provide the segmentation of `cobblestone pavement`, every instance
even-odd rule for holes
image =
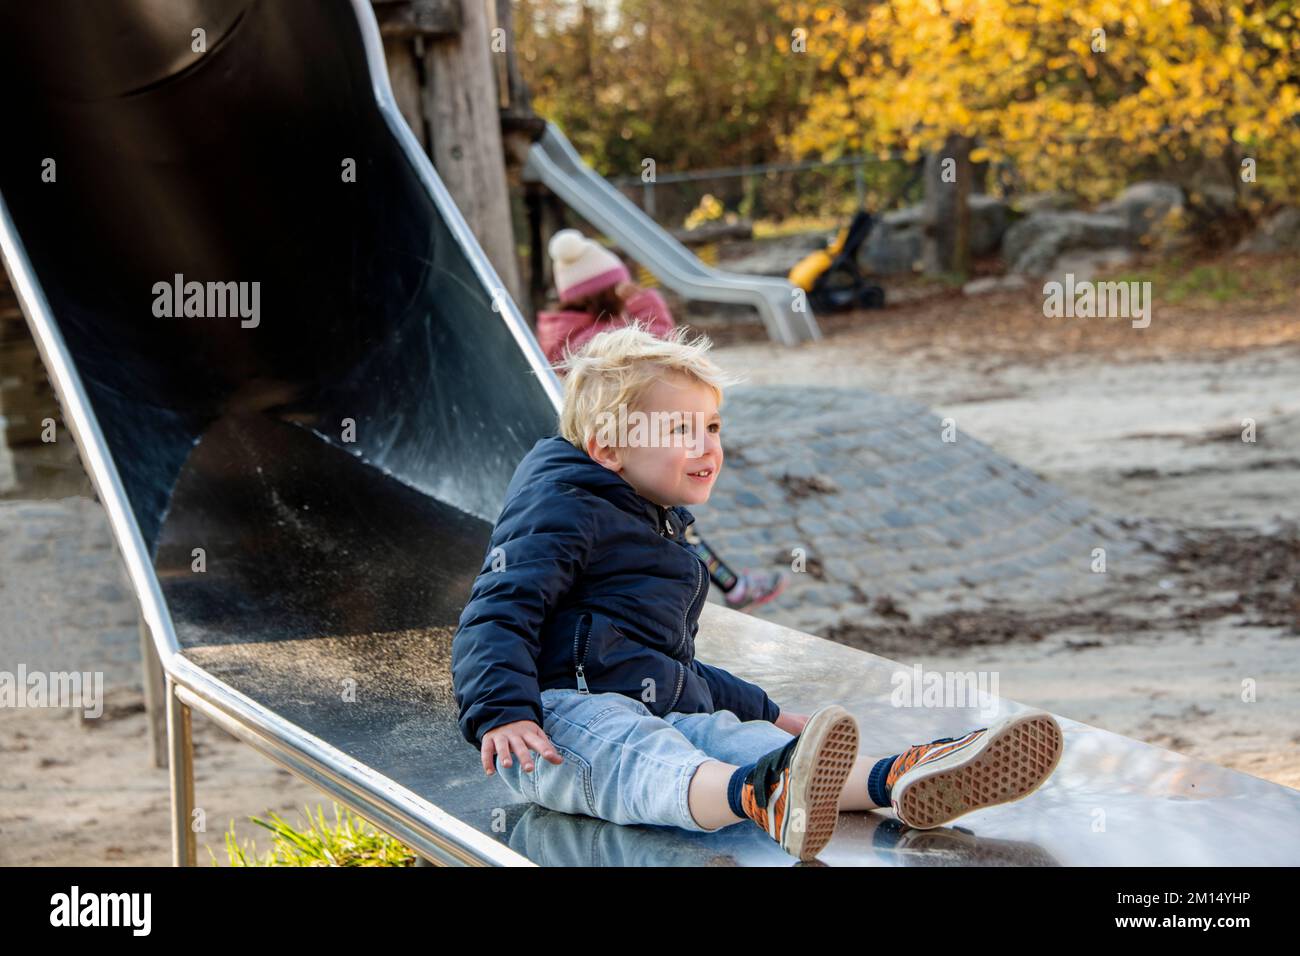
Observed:
[[[1152,545],[1168,541],[1169,529],[1136,517],[1105,515],[959,431],[947,442],[942,419],[915,402],[857,389],[738,385],[729,390],[723,409],[724,468],[707,505],[692,507],[699,531],[732,567],[786,568],[791,582],[784,593],[760,611],[763,616],[815,634],[842,620],[872,621],[885,595],[915,616],[982,605],[992,598],[1040,602],[1098,592],[1111,572],[1142,574],[1158,566]],[[1105,548],[1106,574],[1093,571],[1096,548]]]

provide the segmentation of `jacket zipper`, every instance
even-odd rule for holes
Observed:
[[[702,562],[697,558],[695,562],[697,579],[695,590],[686,610],[683,615],[683,632],[678,644],[673,650],[674,657],[686,643],[689,632],[689,618],[700,592],[702,584]]]
[[[586,654],[589,647],[589,642],[579,658],[580,636],[583,620],[590,622],[590,618],[584,615],[580,617],[575,628],[574,655],[577,685],[579,694],[590,694],[584,671]]]
[[[662,506],[658,506],[663,527],[660,531],[660,536],[670,537],[674,537],[674,532],[668,517],[668,510]]]
[[[590,694],[584,671],[586,654],[589,647],[589,640],[579,656],[579,649],[581,645],[581,631],[584,618],[590,623],[590,617],[580,618],[575,628],[574,650],[575,668],[579,694]],[[681,661],[675,661],[678,666],[678,676],[674,696],[665,712],[670,712],[680,698],[684,689],[685,673],[685,667]],[[588,638],[590,632],[588,627]]]
[[[682,694],[684,688],[685,672],[685,666],[681,661],[677,661],[679,671],[676,692],[665,713],[670,713]]]
[[[689,616],[699,595],[702,584],[700,567],[701,562],[696,560],[696,585],[694,594],[683,616],[683,633],[678,643],[674,648],[672,653],[675,657],[687,641],[689,629]],[[673,536],[674,532],[668,517],[668,510],[662,506],[657,506],[663,519],[664,529],[660,531],[660,535],[666,537]]]
[[[697,559],[696,564],[697,579],[695,591],[683,617],[683,631],[682,636],[673,652],[674,657],[685,643],[687,639],[689,630],[689,615],[702,586],[700,566],[701,562]],[[686,667],[680,660],[676,660],[678,668],[678,677],[674,696],[664,713],[670,713],[682,695],[684,688]],[[664,537],[674,537],[674,532],[668,514],[668,509],[659,506],[663,527],[659,534]]]

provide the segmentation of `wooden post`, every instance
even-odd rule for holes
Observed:
[[[443,0],[371,0],[379,24],[390,83],[398,108],[427,154],[431,146],[431,134],[428,117],[424,115],[422,91],[425,82],[423,60],[427,43],[438,37],[454,37],[461,30],[460,5]]]
[[[452,197],[512,297],[518,302],[523,292],[519,278],[499,116],[499,95],[485,0],[372,0],[383,39],[389,75],[399,109],[424,147]]]
[[[523,195],[529,230],[528,242],[529,254],[525,261],[526,277],[522,281],[529,290],[529,313],[534,316],[544,305],[548,296],[549,268],[545,250],[552,231],[547,225],[548,215],[555,220],[551,206],[558,201],[542,183],[523,183],[522,172],[532,145],[545,131],[545,121],[532,111],[530,92],[520,70],[514,33],[511,0],[495,0],[495,28],[499,29],[504,49],[495,55],[501,66],[497,76],[504,84],[500,92],[502,133],[505,151],[507,181],[511,190]]]
[[[545,188],[539,183],[528,183],[525,187],[525,202],[529,231],[528,283],[530,312],[535,316],[538,311],[543,308],[546,300],[546,273],[544,257],[544,212]]]
[[[431,131],[431,155],[438,172],[515,302],[522,301],[499,113],[499,99],[486,9],[483,0],[444,0],[460,9],[461,29],[455,37],[438,37],[428,43],[423,59],[426,81],[423,90],[423,112]]]

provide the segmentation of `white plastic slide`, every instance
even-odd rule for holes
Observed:
[[[801,291],[783,279],[728,273],[701,262],[693,253],[583,161],[573,146],[555,124],[548,122],[544,133],[532,147],[524,172],[525,181],[541,182],[583,218],[616,242],[629,256],[653,272],[668,287],[686,298],[715,302],[750,305],[759,311],[772,340],[788,345],[822,338],[817,322]]]

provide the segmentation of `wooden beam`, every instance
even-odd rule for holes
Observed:
[[[459,0],[371,0],[383,38],[450,37],[458,35],[463,27],[463,12]]]
[[[491,49],[487,13],[482,0],[458,0],[463,24],[459,35],[426,43],[422,112],[429,126],[433,163],[513,300],[522,301],[505,164],[498,102],[499,98]]]

